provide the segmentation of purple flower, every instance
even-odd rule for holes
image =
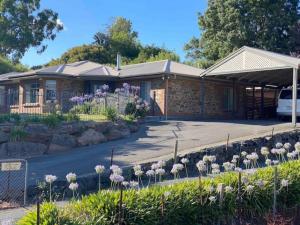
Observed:
[[[125,90],[129,90],[130,89],[130,85],[127,83],[123,83],[123,87]]]
[[[121,89],[120,88],[116,88],[115,91],[115,93],[120,93],[121,91]]]
[[[85,101],[84,97],[79,96],[75,96],[71,98],[70,97],[70,101],[74,103],[79,104],[79,105],[84,103],[84,99]]]
[[[104,92],[109,90],[109,85],[105,84],[101,86],[103,87],[101,88]]]

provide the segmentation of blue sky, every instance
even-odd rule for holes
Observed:
[[[160,46],[164,46],[180,55],[182,61],[185,55],[183,48],[184,44],[193,36],[199,36],[200,33],[197,22],[197,13],[205,10],[207,6],[207,0],[113,0],[41,0],[41,8],[50,8],[59,13],[59,18],[64,24],[65,30],[59,33],[54,41],[48,42],[48,48],[43,54],[37,54],[35,49],[30,49],[23,58],[22,63],[30,66],[43,64],[49,61],[53,58],[57,58],[68,49],[78,45],[91,43],[93,35],[98,31],[104,31],[106,26],[111,22],[113,17],[122,16],[132,21],[134,30],[138,32],[141,43],[146,44],[154,44]]]

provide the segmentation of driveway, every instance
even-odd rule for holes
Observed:
[[[54,155],[48,155],[32,158],[28,160],[29,164],[29,184],[35,184],[37,180],[42,180],[45,174],[53,174],[63,179],[68,172],[74,172],[78,175],[85,175],[94,172],[94,165],[101,164],[108,166],[110,162],[111,149],[114,148],[114,163],[123,166],[140,162],[153,161],[162,158],[172,157],[176,138],[179,140],[179,153],[187,153],[205,146],[215,144],[226,142],[228,134],[230,134],[230,140],[244,139],[271,133],[273,127],[276,132],[290,129],[290,123],[278,123],[278,121],[250,121],[174,121],[152,122],[143,124],[140,130],[128,138],[92,146],[74,149],[75,150]]]

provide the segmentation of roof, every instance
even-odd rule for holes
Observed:
[[[300,64],[300,59],[295,57],[290,56],[259,49],[245,46],[232,53],[209,68],[202,73],[201,72],[201,76],[220,78],[234,78],[240,81],[245,81],[245,82],[268,85],[275,85],[279,86],[286,85],[292,83],[292,72],[293,68],[299,68]]]
[[[20,73],[18,72],[12,72],[8,73],[2,74],[0,76],[0,81],[8,81],[10,77],[12,77]]]
[[[3,78],[7,80],[17,78],[33,76],[37,75],[41,76],[46,75],[71,77],[75,78],[79,77],[84,78],[84,77],[101,78],[118,78],[137,77],[141,77],[149,75],[162,74],[177,74],[185,76],[193,76],[199,77],[204,70],[183,64],[167,60],[160,61],[122,66],[120,70],[104,65],[88,61],[82,61],[78,62],[47,67],[36,70],[26,72],[16,73],[12,73],[5,78],[0,75],[0,82]]]
[[[133,64],[124,66],[121,67],[120,73],[120,77],[133,77],[142,75],[163,74],[175,74],[187,76],[194,76],[199,77],[199,76],[203,71],[204,73],[204,69],[200,69],[195,67],[180,63],[169,60],[162,60],[160,61],[150,62],[137,64]]]
[[[299,68],[300,64],[300,59],[295,57],[290,56],[272,52],[255,48],[244,46],[226,57],[222,59],[211,67],[205,71],[200,75],[206,75],[206,76],[222,74],[247,72],[256,71],[269,70],[291,68]]]

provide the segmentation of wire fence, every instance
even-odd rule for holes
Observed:
[[[4,160],[0,160],[0,188],[0,209],[10,208],[20,206],[26,205],[27,189],[27,161],[22,159],[8,159]]]

